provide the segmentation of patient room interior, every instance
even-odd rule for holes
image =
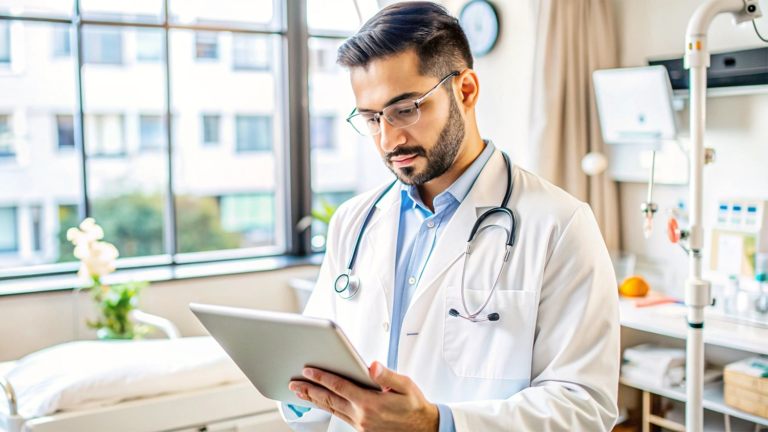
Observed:
[[[314,287],[323,260],[329,219],[342,202],[394,179],[368,137],[359,136],[345,121],[355,104],[348,71],[335,63],[338,47],[391,0],[0,0],[0,432],[97,431],[289,431],[274,402],[260,395],[189,309],[190,302],[300,313]],[[689,333],[686,282],[691,273],[690,242],[701,241],[700,277],[711,283],[712,306],[703,306],[703,431],[768,431],[768,42],[768,16],[737,23],[728,12],[713,17],[706,47],[711,54],[705,97],[691,97],[686,66],[686,29],[695,11],[711,0],[439,0],[467,31],[481,87],[476,113],[480,133],[524,169],[538,175],[591,206],[615,268],[619,296],[622,360],[615,431],[685,431],[686,418],[686,343]],[[701,149],[692,142],[691,111],[707,106]],[[768,14],[768,0],[746,1]],[[695,168],[692,153],[707,163]],[[763,369],[756,378],[743,371]],[[688,231],[694,221],[701,232]]]

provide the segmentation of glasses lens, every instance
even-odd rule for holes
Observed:
[[[349,123],[353,126],[356,131],[362,135],[368,136],[378,134],[380,131],[379,125],[375,118],[373,113],[360,113],[354,115],[348,119]]]
[[[402,101],[404,102],[397,103],[388,107],[384,110],[384,116],[390,124],[397,128],[404,128],[414,124],[420,119],[420,112],[413,101]]]

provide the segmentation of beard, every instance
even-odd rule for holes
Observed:
[[[450,110],[449,117],[437,140],[436,144],[428,151],[420,145],[400,146],[393,151],[385,154],[383,158],[385,164],[402,183],[413,186],[420,186],[444,174],[452,165],[458,153],[465,134],[465,127],[455,98],[451,94],[450,101]],[[426,167],[418,173],[413,165],[395,169],[391,165],[390,158],[400,155],[415,155],[424,157],[427,163]]]

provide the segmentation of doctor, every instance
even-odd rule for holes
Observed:
[[[370,367],[371,377],[386,389],[380,392],[363,389],[333,374],[306,367],[303,373],[307,381],[294,381],[288,386],[300,397],[318,406],[312,410],[282,403],[281,411],[288,424],[297,431],[593,431],[610,430],[615,422],[619,366],[619,332],[617,286],[609,256],[590,207],[542,179],[506,162],[504,155],[480,135],[476,121],[479,81],[466,38],[457,21],[440,6],[429,2],[404,2],[384,8],[338,50],[338,63],[349,69],[357,106],[348,122],[362,134],[368,135],[397,180],[348,201],[338,209],[329,226],[327,248],[317,285],[304,313],[337,322]],[[483,219],[468,256],[467,241],[479,216],[505,203],[515,217],[498,210]],[[360,280],[356,290],[344,282],[360,226],[365,225],[350,274]],[[510,237],[515,238],[502,270]]]

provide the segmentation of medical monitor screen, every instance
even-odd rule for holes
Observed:
[[[675,139],[677,134],[676,119],[672,104],[672,91],[666,69],[662,66],[653,66],[649,67],[615,69],[594,71],[593,77],[601,127],[604,141],[609,144],[657,144],[662,141]]]

